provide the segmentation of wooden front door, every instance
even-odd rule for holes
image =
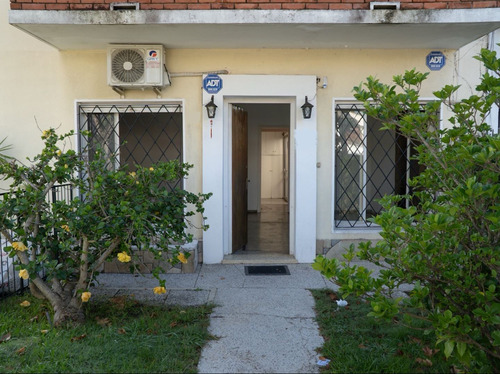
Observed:
[[[248,113],[243,109],[233,106],[232,111],[232,252],[245,248],[247,243],[248,232],[247,228],[248,224],[247,215],[247,191],[248,139],[248,122]]]

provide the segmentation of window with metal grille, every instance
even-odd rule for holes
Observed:
[[[382,124],[377,120],[367,115],[365,110],[361,104],[337,104],[335,108],[335,176],[334,198],[335,202],[334,220],[336,228],[354,228],[369,227],[374,225],[369,219],[379,214],[382,208],[377,201],[385,195],[398,194],[411,194],[409,179],[419,174],[423,168],[412,157],[415,153],[415,144],[398,132],[391,130],[381,130]],[[400,202],[401,206],[408,206],[413,202],[406,200]]]
[[[183,139],[182,106],[178,104],[102,104],[79,104],[79,110],[78,127],[79,151],[91,159],[96,149],[101,149],[109,160],[108,169],[113,170],[126,164],[129,171],[134,171],[137,165],[148,167],[157,162],[176,160],[183,163]],[[182,180],[169,184],[170,188],[182,187]]]

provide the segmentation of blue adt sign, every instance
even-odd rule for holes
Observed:
[[[222,88],[223,84],[222,78],[215,74],[208,74],[203,80],[203,87],[206,92],[210,94],[215,94],[219,92]]]
[[[431,51],[426,57],[426,64],[430,70],[436,71],[439,70],[445,65],[446,59],[443,53],[439,51]]]

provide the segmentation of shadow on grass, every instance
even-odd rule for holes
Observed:
[[[0,343],[0,372],[25,373],[57,372],[100,373],[144,373],[149,372],[196,373],[202,347],[213,338],[208,332],[209,318],[213,305],[206,305],[195,307],[173,307],[144,305],[128,297],[119,297],[85,304],[86,323],[80,326],[52,329],[45,313],[50,311],[50,305],[45,301],[38,300],[27,294],[0,300],[0,341],[3,336],[4,343]],[[25,300],[31,304],[26,307],[19,305]]]
[[[422,330],[412,329],[394,321],[390,322],[378,320],[366,315],[372,310],[367,302],[357,298],[348,298],[348,307],[338,307],[336,301],[339,297],[332,290],[311,290],[315,300],[317,320],[325,342],[319,353],[326,358],[331,360],[328,366],[321,370],[326,373],[446,373],[463,372],[461,366],[456,362],[452,360],[447,361],[444,355],[434,344],[435,339],[432,334],[424,335],[424,325],[414,326]]]

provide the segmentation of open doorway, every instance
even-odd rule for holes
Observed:
[[[289,187],[290,109],[290,104],[265,104],[243,103],[232,106],[240,112],[245,111],[247,124],[242,125],[240,120],[233,115],[233,163],[232,167],[233,181],[233,254],[273,254],[290,255]],[[246,175],[246,191],[242,191],[241,178],[242,174]],[[246,146],[240,131],[242,127],[246,127]],[[246,217],[242,217],[241,206],[246,205]],[[246,159],[240,155],[242,149],[246,149]],[[246,196],[246,204],[241,201],[242,196]],[[246,230],[242,229],[242,225],[246,226]]]

